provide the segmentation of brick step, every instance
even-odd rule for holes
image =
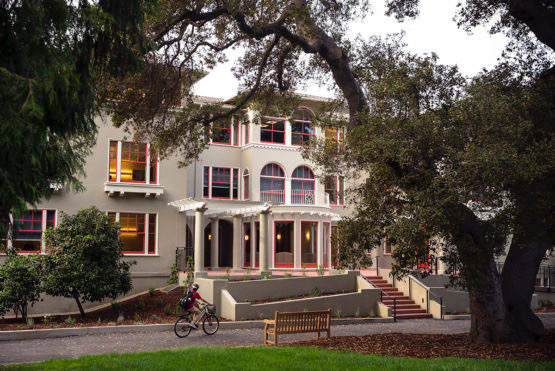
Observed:
[[[396,288],[392,287],[381,287],[379,288],[388,293],[393,292],[398,292],[400,291]]]
[[[413,300],[407,299],[403,299],[401,300],[397,300],[396,304],[398,305],[396,306],[403,305],[416,305]],[[383,302],[386,306],[393,307],[394,304],[393,300],[387,301],[384,300]]]
[[[388,291],[384,290],[389,296],[398,297],[396,298],[402,297],[406,297],[402,292],[396,291]],[[387,295],[384,295],[384,297],[387,297]]]
[[[380,276],[363,276],[370,280],[381,280],[384,279]]]
[[[411,303],[406,303],[400,304],[398,302],[396,306],[397,310],[406,309],[417,309],[422,310],[422,309],[419,305]],[[389,305],[385,304],[389,307],[393,308],[393,304]]]
[[[390,284],[376,284],[377,287],[378,285],[378,287],[383,289],[386,288],[395,288]]]
[[[398,319],[414,319],[433,318],[431,313],[423,313],[421,314],[397,314],[396,317]]]
[[[413,299],[409,299],[408,296],[401,295],[403,296],[396,295],[388,296],[384,294],[382,298],[383,301],[389,301],[393,302],[394,296],[397,300],[398,303],[399,301],[400,300],[411,300]]]
[[[397,307],[396,313],[397,315],[402,314],[426,314],[426,311],[421,309],[422,308],[410,309],[405,309]]]

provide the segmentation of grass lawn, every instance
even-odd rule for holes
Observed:
[[[10,370],[29,369],[52,370],[80,369],[151,370],[186,370],[190,369],[203,370],[304,370],[428,370],[432,369],[449,370],[555,370],[555,362],[541,363],[494,360],[478,360],[458,358],[430,359],[399,358],[343,352],[306,347],[251,347],[247,348],[206,347],[202,348],[188,348],[177,350],[168,350],[152,352],[85,356],[77,359],[59,360],[51,360],[39,363],[15,365],[1,368]]]

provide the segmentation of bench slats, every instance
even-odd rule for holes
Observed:
[[[265,320],[264,339],[265,345],[270,344],[277,345],[277,338],[278,334],[287,334],[298,333],[317,332],[319,340],[320,336],[320,332],[326,332],[329,339],[330,335],[331,308],[326,311],[294,312],[275,312],[275,320]],[[274,338],[273,341],[268,338],[268,334],[273,334]]]

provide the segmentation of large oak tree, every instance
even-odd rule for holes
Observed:
[[[113,106],[115,123],[136,131],[139,136],[155,142],[161,153],[179,152],[186,163],[205,149],[204,135],[210,123],[234,114],[251,101],[262,105],[268,96],[287,97],[307,77],[331,75],[348,110],[349,142],[360,167],[376,163],[375,153],[365,152],[363,138],[370,142],[381,133],[394,132],[390,125],[398,119],[397,112],[385,110],[378,120],[369,120],[377,114],[376,106],[386,95],[369,95],[378,80],[367,79],[363,90],[359,76],[371,76],[373,64],[360,65],[366,54],[355,50],[352,43],[344,37],[345,25],[358,14],[364,15],[368,1],[299,0],[277,1],[202,0],[182,2],[160,1],[159,12],[149,20],[148,34],[158,44],[158,51],[147,56],[152,65],[142,73],[128,78],[123,103]],[[541,336],[542,327],[529,308],[533,279],[542,256],[551,243],[551,226],[547,222],[550,208],[536,207],[526,191],[538,185],[538,194],[551,175],[545,168],[534,176],[523,175],[523,164],[509,161],[505,163],[517,175],[508,183],[497,177],[485,178],[482,183],[474,175],[472,184],[440,184],[451,180],[441,178],[442,157],[437,157],[446,151],[464,165],[458,171],[491,164],[486,156],[463,159],[456,156],[470,155],[466,147],[446,146],[434,132],[451,120],[452,127],[464,122],[477,132],[445,131],[458,134],[459,144],[475,137],[473,144],[482,142],[494,163],[505,153],[496,151],[496,136],[479,129],[482,124],[493,125],[492,129],[509,149],[517,145],[500,134],[511,135],[494,125],[503,125],[503,107],[508,108],[510,102],[522,103],[509,111],[516,122],[549,123],[550,100],[535,101],[550,83],[551,66],[545,64],[543,74],[535,70],[520,80],[508,76],[519,74],[519,70],[501,68],[496,75],[480,77],[457,100],[458,77],[447,71],[429,70],[438,79],[429,81],[429,86],[413,86],[409,85],[401,98],[406,117],[401,121],[408,125],[393,138],[402,144],[418,138],[419,144],[399,158],[393,153],[378,158],[382,171],[403,180],[387,189],[399,193],[388,198],[400,202],[410,198],[411,192],[437,192],[427,200],[454,218],[451,224],[409,224],[417,219],[410,212],[404,216],[412,232],[421,231],[414,241],[421,241],[432,232],[448,237],[454,246],[454,260],[463,262],[463,276],[470,291],[473,313],[472,337],[477,341],[532,341]],[[553,23],[553,5],[551,1],[469,0],[461,6],[459,24],[471,27],[499,16],[495,30],[505,30],[514,38],[526,37],[527,43],[517,46],[523,55],[535,60],[538,49],[533,35],[552,51]],[[225,50],[242,47],[243,53],[236,66],[235,75],[241,80],[242,92],[231,102],[232,108],[224,110],[217,104],[196,105],[189,89],[192,82],[191,72],[201,70],[225,59]],[[503,213],[486,224],[464,201],[475,199],[478,193],[489,194],[497,208],[503,199],[511,201],[511,213]],[[510,231],[514,236],[502,280],[496,272],[493,259],[503,239]],[[390,0],[389,12],[400,18],[417,14],[418,0]],[[551,144],[550,132],[530,130],[530,137]],[[494,117],[488,107],[488,94],[499,95]],[[179,110],[172,98],[183,86],[185,95]],[[501,215],[511,220],[510,230],[502,230]],[[429,130],[430,140],[417,135],[420,129]],[[408,205],[416,216],[421,211],[415,202]],[[379,202],[378,197],[358,200],[369,203]],[[371,177],[382,176],[373,167]],[[369,241],[381,234],[375,229],[376,235],[367,235]],[[351,61],[359,57],[356,71]],[[411,261],[399,258],[406,268]],[[408,256],[418,256],[413,244],[413,252]],[[421,63],[433,65],[434,60]],[[430,104],[421,106],[427,98]]]

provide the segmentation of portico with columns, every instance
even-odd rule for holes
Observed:
[[[214,270],[224,268],[218,264],[218,257],[224,242],[232,251],[226,251],[231,257],[229,267],[236,272],[246,268],[257,269],[261,274],[268,273],[273,269],[330,268],[332,255],[331,246],[331,233],[332,225],[337,223],[340,217],[325,206],[300,207],[256,203],[246,206],[233,205],[209,200],[198,201],[190,198],[169,202],[181,213],[194,218],[186,218],[192,231],[191,241],[185,241],[194,247],[194,269],[196,277],[207,276],[207,269]],[[220,223],[228,223],[232,225],[232,235],[222,235],[219,227]],[[204,261],[206,248],[210,250],[210,261]],[[205,238],[205,227],[207,231],[210,223],[208,239]],[[220,241],[231,237],[232,241]]]

